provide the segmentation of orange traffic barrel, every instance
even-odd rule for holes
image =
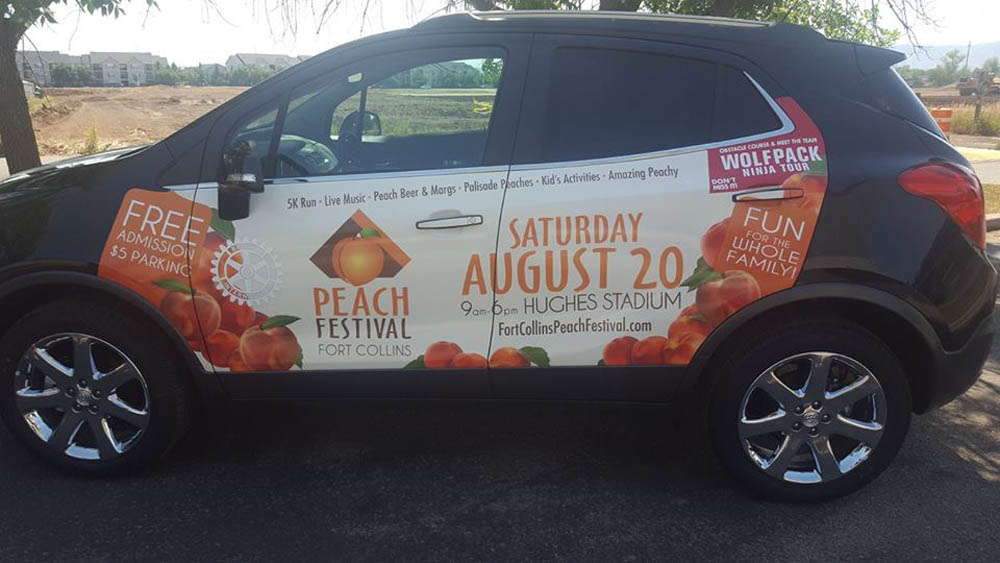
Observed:
[[[942,131],[947,135],[950,133],[950,129],[953,112],[953,110],[949,108],[942,108],[938,109],[932,109],[931,114]]]

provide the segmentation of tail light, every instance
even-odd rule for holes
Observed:
[[[943,208],[971,242],[981,249],[985,249],[985,236],[986,232],[983,194],[979,180],[971,170],[954,164],[930,163],[917,166],[902,173],[898,179],[900,185],[908,192],[917,196],[933,200]]]

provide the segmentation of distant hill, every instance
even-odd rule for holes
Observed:
[[[926,46],[923,51],[914,52],[914,48],[907,44],[902,44],[891,47],[907,55],[907,60],[899,64],[918,69],[928,69],[937,66],[941,57],[950,50],[959,50],[964,56],[969,44],[957,45]],[[1000,57],[1000,41],[988,43],[972,44],[968,65],[971,69],[981,66],[985,60],[991,57]]]

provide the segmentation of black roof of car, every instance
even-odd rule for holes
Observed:
[[[434,17],[412,26],[414,31],[482,31],[488,29],[531,31],[592,32],[626,31],[662,35],[666,34],[718,40],[772,43],[781,43],[810,41],[814,43],[825,42],[826,38],[811,28],[780,22],[764,22],[720,17],[605,11],[525,11],[512,11],[465,12]]]

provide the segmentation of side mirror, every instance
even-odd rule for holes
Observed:
[[[249,216],[249,206],[250,194],[264,192],[261,160],[255,154],[256,144],[252,141],[239,141],[225,151],[223,158],[223,178],[219,184],[218,199],[219,217],[226,220],[236,220],[243,219]]]
[[[249,140],[237,141],[227,149],[223,155],[224,175],[223,184],[244,189],[251,193],[261,193],[265,190],[262,180],[262,167],[260,159],[257,155],[257,145],[255,141]]]
[[[379,115],[373,112],[365,111],[362,118],[362,135],[378,136],[382,136],[382,130],[381,121]]]
[[[342,123],[339,132],[340,138],[354,135],[359,131],[362,136],[382,136],[382,130],[381,121],[378,114],[366,110],[363,114],[356,111],[349,114]],[[360,128],[358,122],[360,120]]]

